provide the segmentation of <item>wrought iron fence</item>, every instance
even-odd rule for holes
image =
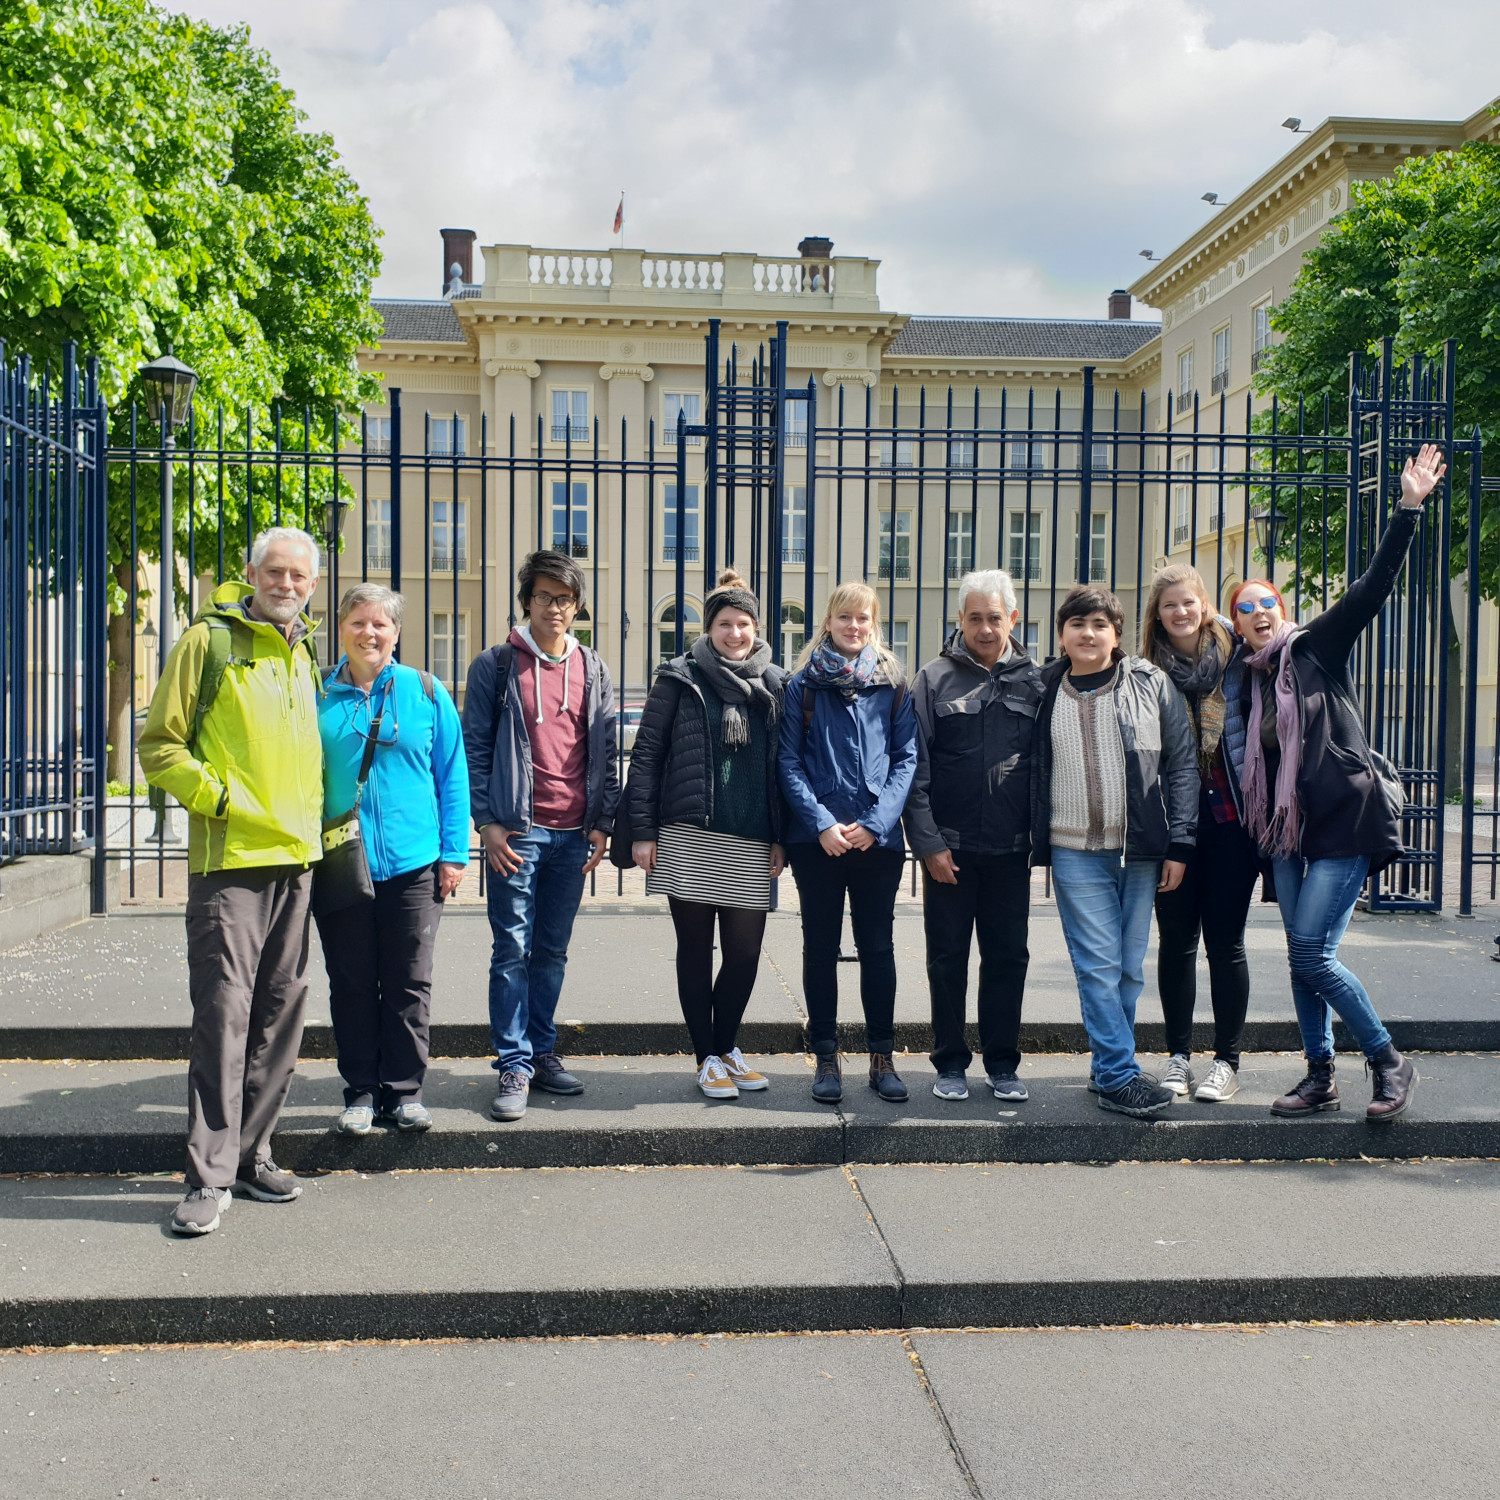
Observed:
[[[103,469],[99,462],[104,430],[94,362],[80,375],[73,347],[66,347],[60,370],[34,370],[28,360],[8,361],[0,345],[0,656],[5,666],[0,692],[0,865],[29,854],[71,853],[92,844],[102,813],[104,645],[106,621]]]

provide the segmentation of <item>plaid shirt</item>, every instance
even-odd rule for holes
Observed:
[[[1224,756],[1222,740],[1203,782],[1203,791],[1215,822],[1219,824],[1232,824],[1240,821],[1236,808]]]

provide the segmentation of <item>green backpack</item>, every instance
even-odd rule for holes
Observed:
[[[250,626],[226,619],[217,612],[217,606],[205,606],[192,622],[206,624],[209,631],[208,649],[203,660],[189,748],[196,756],[206,716],[216,697],[231,661],[246,666],[254,659]],[[315,673],[321,677],[315,646],[310,633],[298,642],[298,648],[305,648]],[[234,649],[237,643],[241,647],[237,655]]]

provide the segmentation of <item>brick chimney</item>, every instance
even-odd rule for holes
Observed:
[[[1116,289],[1108,296],[1108,320],[1127,320],[1131,318],[1132,301],[1130,293],[1126,290]]]
[[[473,250],[478,234],[470,229],[446,228],[440,230],[443,243],[442,292],[447,295],[453,275],[453,267],[457,265],[459,278],[465,284],[473,284]]]
[[[800,256],[805,259],[826,260],[831,257],[833,242],[828,237],[810,236],[800,241],[797,248]]]

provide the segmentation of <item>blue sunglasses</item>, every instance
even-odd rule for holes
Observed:
[[[1253,614],[1257,608],[1268,612],[1278,607],[1279,601],[1273,596],[1263,596],[1257,599],[1247,600],[1237,602],[1234,607],[1237,612],[1247,616]]]

